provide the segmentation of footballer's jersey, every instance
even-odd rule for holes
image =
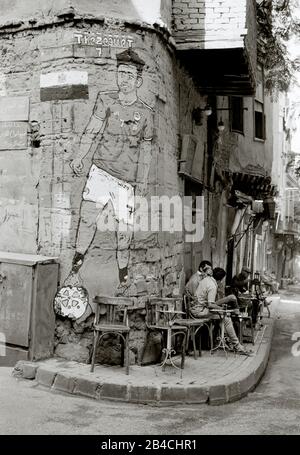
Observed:
[[[93,164],[114,176],[127,182],[135,182],[136,178],[140,152],[140,148],[142,141],[151,141],[153,136],[153,111],[148,105],[138,98],[130,105],[125,105],[119,100],[119,91],[111,92],[99,92],[93,112],[94,117],[104,120],[104,128],[103,133],[93,156]]]

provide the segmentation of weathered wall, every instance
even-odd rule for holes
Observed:
[[[45,19],[73,8],[75,12],[82,13],[89,15],[96,15],[111,16],[115,15],[119,16],[124,15],[128,18],[138,19],[139,16],[131,0],[122,0],[122,2],[115,0],[46,0],[26,0],[26,3],[22,0],[2,0],[1,5],[1,22],[25,20],[29,18],[43,18]]]
[[[32,18],[36,19],[41,18],[45,19],[70,12],[77,14],[83,14],[87,16],[119,18],[123,20],[132,20],[144,22],[150,24],[167,25],[170,29],[171,23],[171,0],[153,0],[150,2],[146,0],[50,0],[20,0],[1,0],[1,23],[12,21],[16,22]]]
[[[244,97],[244,107],[248,109],[244,111],[244,133],[242,134],[230,131],[229,111],[218,111],[218,121],[222,120],[225,124],[225,128],[224,132],[220,133],[219,138],[216,142],[215,160],[217,164],[221,161],[223,169],[227,169],[233,172],[242,172],[257,175],[266,176],[271,174],[273,159],[273,104],[268,96],[265,96],[264,109],[266,120],[266,140],[255,139],[254,134],[254,113],[253,98]],[[228,108],[229,106],[227,97],[218,97],[218,107],[221,109]]]
[[[130,146],[135,151],[141,143],[134,139],[134,127],[138,130],[141,121],[153,122],[151,129],[151,148],[152,158],[148,178],[147,195],[183,195],[182,182],[177,173],[180,146],[179,135],[193,132],[203,143],[206,132],[205,127],[195,127],[192,132],[192,109],[204,103],[192,82],[178,66],[175,57],[162,38],[150,31],[142,32],[139,28],[126,26],[117,21],[108,20],[95,24],[79,23],[75,27],[70,24],[27,30],[2,36],[1,68],[5,68],[2,79],[2,93],[8,97],[17,96],[28,97],[30,105],[27,127],[39,133],[28,137],[28,147],[20,150],[13,149],[0,151],[1,178],[0,211],[0,250],[26,252],[58,256],[60,260],[61,284],[66,294],[65,314],[84,314],[79,320],[59,318],[57,328],[57,353],[84,361],[88,359],[91,340],[89,311],[85,312],[88,296],[90,305],[95,294],[114,294],[120,283],[116,232],[103,232],[97,228],[94,238],[91,233],[100,209],[95,204],[86,218],[82,238],[91,237],[91,243],[83,255],[80,271],[69,278],[75,253],[78,249],[78,230],[82,220],[83,194],[91,164],[91,156],[87,155],[83,160],[82,174],[76,174],[70,165],[80,150],[80,140],[93,111],[101,117],[98,94],[112,91],[118,94],[116,55],[129,49],[133,50],[144,63],[141,81],[136,86],[139,101],[135,101],[136,111],[125,110],[131,118],[123,121],[113,103],[101,95],[102,103],[113,112],[121,129],[108,132],[106,138],[109,143],[109,134],[123,140],[120,132],[124,124],[129,125]],[[134,234],[128,248],[130,252],[128,266],[129,287],[125,291],[127,295],[134,296],[141,309],[132,318],[132,361],[138,361],[145,335],[144,308],[145,296],[161,294],[167,296],[178,295],[184,278],[182,234],[158,233],[148,231]],[[119,349],[112,348],[108,355],[117,363],[119,357]],[[79,305],[70,310],[66,309],[71,299]],[[106,46],[97,45],[97,40]],[[81,293],[86,288],[87,294]]]
[[[244,112],[244,135],[235,133],[231,133],[237,139],[237,147],[233,148],[230,156],[229,167],[232,172],[242,172],[264,176],[271,175],[273,156],[273,137],[272,133],[273,129],[273,110],[272,103],[269,97],[266,96],[264,105],[266,121],[266,139],[264,140],[254,139],[254,121],[253,98],[244,98],[244,106],[248,108],[248,110]]]

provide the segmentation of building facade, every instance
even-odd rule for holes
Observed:
[[[202,259],[211,259],[215,266],[226,267],[229,278],[245,264],[255,269],[261,267],[257,262],[262,224],[272,216],[268,211],[273,202],[274,190],[271,179],[273,148],[273,109],[271,101],[264,93],[262,61],[257,67],[256,42],[256,1],[197,1],[157,0],[153,2],[130,0],[120,2],[84,0],[31,1],[4,2],[0,29],[2,48],[1,58],[0,91],[2,144],[0,154],[0,249],[5,251],[40,254],[59,258],[60,282],[54,304],[57,313],[56,334],[56,354],[81,361],[89,360],[92,336],[93,296],[101,294],[135,297],[135,310],[132,316],[131,363],[140,362],[145,336],[145,303],[150,295],[169,297],[182,295],[184,284]],[[119,349],[108,339],[104,361],[119,362]],[[153,218],[166,223],[165,229],[152,224]],[[182,216],[185,204],[189,210],[186,217]]]

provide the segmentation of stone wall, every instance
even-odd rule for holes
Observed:
[[[107,17],[125,20],[138,21],[150,24],[157,24],[171,28],[171,16],[172,0],[153,0],[150,2],[147,0],[84,0],[25,0],[1,0],[1,14],[0,23],[7,23],[12,20],[15,24],[25,20],[32,20],[45,19],[51,16],[61,17],[68,14],[81,15],[106,18]]]
[[[29,99],[28,128],[28,143],[17,150],[13,144],[6,150],[0,150],[0,249],[7,251],[37,253],[60,257],[60,288],[56,298],[57,321],[56,336],[56,354],[86,362],[90,355],[93,296],[101,294],[112,295],[120,290],[120,272],[119,251],[123,252],[127,258],[128,280],[121,293],[134,297],[137,309],[131,319],[131,362],[139,361],[145,337],[145,302],[149,295],[175,296],[179,294],[184,282],[183,245],[183,232],[135,232],[128,244],[128,254],[120,248],[115,230],[104,232],[94,227],[98,224],[99,206],[93,201],[83,217],[87,180],[93,158],[90,152],[82,160],[83,168],[77,174],[71,164],[80,151],[85,140],[89,141],[89,147],[101,139],[83,134],[94,113],[99,121],[104,112],[114,112],[116,121],[129,126],[130,146],[127,150],[129,154],[138,147],[146,154],[149,143],[152,157],[146,183],[143,178],[129,179],[138,191],[146,184],[145,197],[183,195],[183,183],[177,173],[181,134],[194,134],[204,146],[206,131],[204,126],[192,126],[192,112],[194,108],[204,104],[192,81],[179,66],[171,45],[159,32],[111,19],[73,21],[67,18],[64,22],[48,24],[36,22],[31,28],[15,31],[2,28],[1,79],[2,102],[8,106],[13,96]],[[136,58],[143,72],[135,78],[138,101],[134,101],[136,109],[116,110],[118,87],[117,56],[123,53],[123,58]],[[108,339],[103,361],[119,362],[120,348]],[[75,254],[80,245],[79,239],[88,246],[74,270]],[[110,131],[116,147],[121,136],[119,131]],[[103,123],[103,131],[110,148],[108,124]],[[7,127],[16,131],[16,124],[2,124],[3,131]],[[124,175],[124,165],[120,157],[120,174]],[[91,192],[99,187],[97,182],[88,188]],[[142,138],[134,140],[136,130],[140,131]]]

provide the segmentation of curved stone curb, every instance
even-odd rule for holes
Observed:
[[[151,386],[132,383],[135,377],[131,377],[131,383],[109,382],[86,374],[72,374],[67,369],[45,365],[46,362],[37,362],[19,361],[14,368],[12,375],[19,378],[35,380],[39,384],[52,390],[82,396],[99,400],[103,399],[142,404],[162,405],[195,404],[207,403],[213,405],[220,405],[238,400],[245,396],[254,389],[261,379],[267,366],[273,333],[274,324],[276,316],[267,320],[266,329],[256,356],[240,371],[230,374],[219,383],[215,382],[211,385],[177,386],[157,385]],[[275,307],[272,312],[276,313]]]

